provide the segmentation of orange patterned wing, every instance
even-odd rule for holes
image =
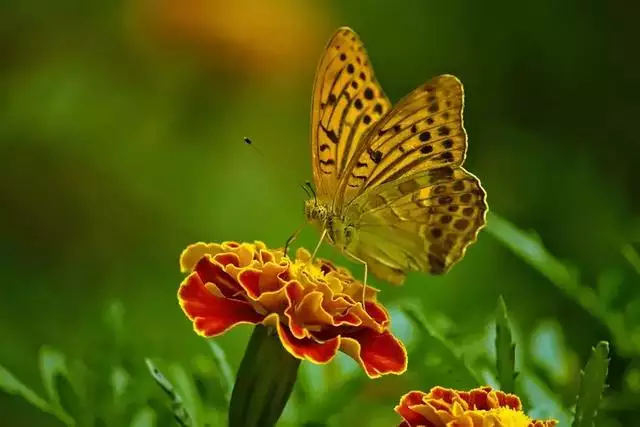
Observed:
[[[313,92],[311,126],[312,164],[316,192],[321,200],[339,202],[335,198],[339,183],[343,176],[367,130],[371,128],[389,110],[391,105],[375,78],[366,52],[358,35],[351,28],[343,27],[338,29],[331,39],[319,64],[316,74]]]
[[[378,186],[390,182],[415,174],[445,166],[452,167],[460,166],[465,158],[467,146],[467,137],[463,124],[462,114],[463,108],[463,87],[459,80],[451,75],[441,75],[420,86],[404,98],[369,131],[347,169],[344,180],[340,184],[339,193],[346,203],[358,195]]]

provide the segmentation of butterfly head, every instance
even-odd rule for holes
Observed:
[[[314,198],[305,202],[305,217],[307,221],[315,226],[321,231],[326,230],[326,238],[329,243],[336,245],[340,249],[348,248],[355,240],[355,226],[348,220],[332,212],[330,206],[327,204],[317,202]]]
[[[305,200],[304,212],[306,220],[311,223],[320,227],[324,227],[327,221],[329,211],[327,206],[323,204],[318,203],[316,199]]]
[[[329,214],[329,209],[327,205],[319,202],[315,191],[310,182],[307,182],[302,186],[308,196],[312,198],[305,201],[304,210],[305,217],[308,222],[317,226],[323,229],[325,228]]]

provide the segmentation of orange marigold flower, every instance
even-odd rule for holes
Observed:
[[[547,427],[553,427],[557,425],[557,420],[532,420],[523,412],[521,401],[517,396],[487,387],[478,388],[467,392],[439,387],[434,387],[427,393],[416,391],[409,392],[402,397],[395,410],[404,420],[399,427]]]
[[[285,349],[296,358],[322,364],[330,362],[340,349],[362,365],[368,377],[375,378],[385,374],[403,374],[407,366],[407,353],[401,342],[392,335],[389,329],[389,314],[376,300],[377,290],[367,287],[364,305],[355,300],[362,295],[363,285],[354,279],[347,270],[335,267],[327,260],[317,259],[310,263],[310,253],[302,248],[298,249],[295,261],[285,256],[283,250],[269,250],[262,242],[248,243],[225,242],[221,244],[195,243],[184,250],[180,259],[182,272],[191,272],[180,286],[178,297],[183,311],[193,322],[195,331],[201,336],[210,337],[220,335],[239,323],[262,324],[274,327]]]

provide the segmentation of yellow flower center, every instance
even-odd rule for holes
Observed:
[[[292,263],[290,269],[295,277],[302,277],[302,274],[305,273],[313,279],[320,279],[324,277],[324,274],[319,265],[308,260],[301,260],[299,259]]]
[[[484,425],[481,427],[529,427],[531,420],[527,415],[522,412],[514,410],[510,408],[502,407],[491,410],[484,420]]]

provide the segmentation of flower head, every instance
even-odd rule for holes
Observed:
[[[558,423],[554,420],[532,420],[523,411],[520,399],[514,395],[495,390],[490,387],[477,388],[467,392],[439,387],[433,387],[429,393],[413,391],[404,395],[395,410],[404,419],[399,427],[536,427],[554,427]]]
[[[273,327],[286,350],[294,357],[324,365],[334,358],[339,350],[345,352],[361,365],[369,377],[375,378],[385,374],[402,374],[407,368],[406,348],[389,331],[389,317],[385,309],[376,300],[376,290],[367,286],[364,304],[356,301],[363,291],[363,285],[354,279],[347,270],[335,267],[326,260],[317,259],[312,262],[309,252],[302,248],[298,249],[295,261],[288,258],[282,250],[269,250],[262,242],[248,243],[225,242],[221,244],[196,243],[183,250],[180,261],[182,271],[190,273],[182,283],[178,292],[179,303],[198,334],[207,337],[218,336],[238,324],[262,324]]]

